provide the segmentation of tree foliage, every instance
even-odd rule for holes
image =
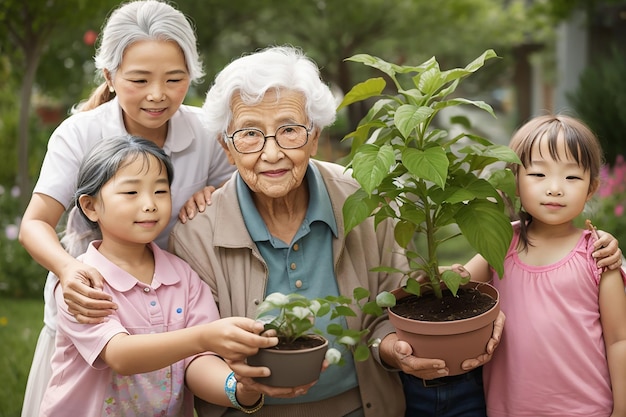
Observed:
[[[623,133],[626,129],[626,114],[623,110],[626,106],[626,66],[626,59],[620,50],[615,47],[609,57],[600,59],[586,69],[581,76],[578,88],[567,96],[578,114],[598,136],[603,148],[606,162],[613,166],[618,155],[626,156],[626,143]]]
[[[273,44],[290,44],[301,47],[320,65],[324,79],[345,93],[354,84],[354,80],[367,78],[367,70],[346,62],[345,58],[358,53],[367,53],[395,63],[424,60],[435,55],[445,66],[458,66],[488,48],[494,48],[504,58],[491,75],[485,74],[483,81],[497,81],[506,75],[506,69],[511,60],[509,52],[512,45],[524,41],[528,36],[546,33],[535,30],[535,26],[526,20],[525,2],[521,0],[448,0],[444,4],[427,0],[354,0],[342,2],[330,0],[294,0],[287,2],[280,0],[235,0],[236,7],[230,9],[218,0],[190,0],[181,5],[187,13],[192,13],[197,26],[199,41],[206,58],[208,83],[219,69],[238,55]],[[359,112],[356,106],[349,111],[356,111],[351,117],[353,126],[362,116],[364,108]],[[226,21],[225,27],[217,28]]]
[[[9,54],[13,59],[15,75],[20,81],[21,85],[19,97],[19,117],[17,137],[17,159],[18,163],[17,182],[23,192],[22,204],[24,208],[29,197],[30,181],[28,158],[29,154],[29,123],[32,94],[41,57],[55,32],[63,28],[68,29],[73,27],[83,19],[79,18],[90,14],[101,7],[104,0],[76,0],[72,1],[58,0],[3,0],[0,4],[0,25],[2,29],[1,48]]]
[[[269,45],[290,44],[300,47],[320,65],[325,80],[341,93],[345,93],[357,79],[368,78],[367,70],[345,61],[346,57],[359,53],[375,55],[391,62],[421,61],[435,55],[446,67],[458,66],[487,48],[494,48],[503,59],[486,69],[475,82],[496,83],[506,80],[512,59],[510,53],[511,47],[532,37],[549,38],[549,31],[541,20],[528,21],[526,0],[448,0],[444,3],[427,0],[354,0],[346,1],[324,0],[235,0],[181,0],[174,4],[191,19],[196,28],[199,47],[207,74],[204,83],[191,90],[187,102],[200,104],[213,78],[222,67],[238,56]],[[21,86],[19,136],[20,179],[26,190],[28,143],[28,114],[33,91],[43,92],[46,98],[52,98],[66,108],[86,97],[94,86],[92,57],[95,51],[94,46],[83,44],[82,37],[86,30],[98,31],[110,11],[119,5],[119,0],[3,0],[0,4],[0,51],[10,58],[12,78]],[[349,117],[353,124],[362,117],[366,104],[361,108],[351,105]],[[46,71],[36,71],[40,64]]]

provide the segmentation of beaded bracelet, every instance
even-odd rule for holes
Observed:
[[[261,409],[264,404],[264,394],[262,394],[259,400],[255,404],[248,408],[244,407],[237,401],[236,394],[237,381],[235,378],[234,372],[231,372],[227,377],[225,382],[224,389],[227,396],[231,402],[234,407],[243,412],[247,414],[252,414]]]

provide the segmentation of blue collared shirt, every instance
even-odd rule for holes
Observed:
[[[241,177],[237,175],[237,195],[247,229],[258,248],[269,269],[269,276],[266,295],[276,292],[287,294],[296,292],[310,298],[317,298],[339,294],[333,263],[332,239],[338,235],[337,226],[329,196],[320,173],[313,164],[309,164],[305,177],[309,190],[309,203],[305,217],[291,242],[285,242],[271,235],[254,204],[250,190]],[[350,352],[342,345],[332,343],[334,338],[327,336],[331,347],[339,348],[346,363],[344,366],[330,366],[321,376],[319,381],[303,396],[293,399],[266,399],[267,404],[299,403],[305,401],[317,401],[337,395],[358,385],[354,363]],[[326,326],[330,323],[329,315],[316,319],[316,327],[325,332]],[[346,326],[345,320],[341,318],[341,325]]]

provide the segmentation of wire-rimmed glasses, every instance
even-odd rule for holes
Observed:
[[[251,127],[239,129],[233,132],[232,135],[225,134],[225,137],[231,141],[236,151],[243,154],[259,152],[263,149],[268,138],[273,137],[280,148],[285,149],[296,149],[302,147],[307,143],[312,127],[308,128],[306,126],[298,124],[286,124],[277,128],[275,135],[267,135],[260,129]]]

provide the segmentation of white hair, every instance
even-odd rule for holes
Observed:
[[[305,109],[307,116],[314,127],[322,129],[332,124],[336,116],[336,104],[329,86],[322,81],[317,65],[299,49],[291,46],[274,46],[252,54],[242,56],[229,64],[217,75],[213,84],[207,93],[203,108],[211,139],[221,138],[232,120],[231,101],[235,94],[239,94],[245,104],[252,105],[261,101],[268,90],[288,90],[302,92],[305,98]]]
[[[99,44],[94,61],[98,73],[101,77],[105,69],[109,71],[113,78],[122,61],[124,51],[135,42],[149,40],[172,41],[176,42],[184,54],[188,71],[192,82],[199,82],[204,75],[200,58],[197,49],[197,41],[194,29],[184,14],[167,3],[159,0],[136,0],[124,4],[112,12],[103,27]]]

